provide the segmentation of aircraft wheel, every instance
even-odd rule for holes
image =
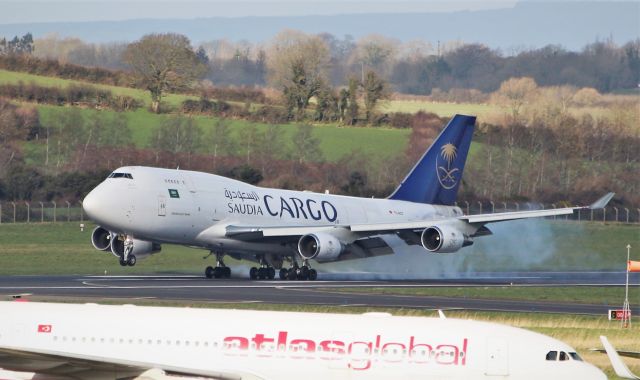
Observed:
[[[311,281],[315,281],[317,278],[317,271],[315,269],[311,269],[309,270],[308,279]]]
[[[136,259],[135,255],[129,254],[127,261],[127,265],[130,266],[134,266],[137,262],[137,257]]]
[[[267,275],[268,279],[273,280],[275,277],[275,269],[271,267],[270,266],[267,270]]]
[[[266,268],[259,268],[258,271],[258,278],[259,280],[263,280],[267,278],[267,273]]]
[[[281,268],[279,272],[279,276],[280,280],[283,280],[287,279],[288,275],[288,270],[285,268]]]
[[[212,266],[208,266],[205,270],[205,274],[206,278],[210,279],[214,277],[214,268]]]
[[[121,257],[119,260],[119,264],[124,267],[127,266],[127,262]]]
[[[249,272],[249,275],[251,280],[255,280],[258,279],[258,268],[254,267],[252,267]]]
[[[304,266],[300,268],[300,272],[298,274],[298,279],[301,280],[307,280],[309,277],[309,268],[306,266]]]
[[[288,270],[288,280],[296,280],[298,276],[297,274],[297,270],[292,268],[293,269]]]
[[[215,267],[214,270],[213,274],[214,278],[218,279],[222,277],[223,275],[223,268],[221,267]]]
[[[231,276],[231,268],[229,267],[223,267],[223,277],[226,278],[230,278]]]

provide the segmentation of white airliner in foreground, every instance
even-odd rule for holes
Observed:
[[[127,379],[165,379],[194,378],[235,380],[392,379],[528,379],[536,380],[607,379],[600,370],[582,360],[572,347],[547,336],[521,329],[493,323],[442,318],[398,317],[382,313],[355,315],[125,306],[81,305],[20,302],[0,302],[0,367],[10,371],[31,372],[11,375],[10,379],[74,379],[78,380]]]
[[[455,202],[474,128],[475,117],[456,114],[394,192],[386,199],[373,199],[257,187],[232,179],[200,172],[143,167],[123,167],[116,170],[103,182],[89,193],[83,201],[84,210],[99,226],[92,232],[92,242],[97,249],[111,252],[120,259],[121,265],[134,265],[137,259],[159,251],[162,243],[180,244],[210,250],[217,258],[217,267],[208,267],[205,272],[208,278],[230,277],[231,271],[223,262],[224,255],[258,262],[260,266],[250,269],[251,279],[273,279],[277,268],[281,279],[315,280],[317,272],[310,268],[309,261],[328,262],[361,258],[394,253],[382,236],[396,235],[410,245],[421,245],[432,254],[454,252],[473,243],[473,238],[492,233],[484,224],[517,219],[570,214],[581,207],[474,215],[465,215]],[[608,194],[588,208],[603,208],[614,194]]]

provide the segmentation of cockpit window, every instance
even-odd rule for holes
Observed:
[[[113,172],[107,177],[110,178],[122,178],[133,179],[132,175],[129,173]]]
[[[583,360],[578,353],[574,352],[569,352],[570,357],[574,360],[579,361],[583,361]]]
[[[567,353],[562,351],[561,353],[560,351],[559,359],[560,361],[564,361],[569,360],[569,355],[568,357]]]
[[[549,351],[546,356],[546,360],[549,361],[555,361],[557,360],[558,352],[556,351]]]

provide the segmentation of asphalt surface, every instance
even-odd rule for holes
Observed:
[[[373,294],[369,293],[348,293],[336,291],[336,288],[406,287],[487,286],[501,286],[508,285],[521,287],[524,293],[527,286],[620,286],[620,295],[624,294],[625,272],[528,272],[524,273],[479,273],[458,278],[431,280],[338,280],[345,275],[321,274],[319,281],[251,281],[242,279],[212,280],[194,276],[0,276],[0,299],[7,299],[16,294],[30,294],[40,297],[81,297],[91,303],[106,298],[114,298],[124,301],[138,299],[183,300],[225,303],[261,303],[311,305],[397,307],[423,309],[455,309],[522,312],[535,312],[604,315],[608,309],[619,308],[618,299],[611,301],[617,304],[581,304],[516,300],[504,300]],[[631,293],[640,291],[640,273],[632,273],[630,277]],[[632,314],[639,315],[640,309],[632,303]],[[365,274],[351,274],[351,277],[366,277]]]

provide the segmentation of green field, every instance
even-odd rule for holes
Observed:
[[[457,113],[462,114],[475,115],[480,117],[490,112],[498,109],[496,106],[487,104],[454,103],[419,101],[407,100],[390,100],[382,103],[381,111],[386,112],[391,112],[416,113],[420,111],[434,113],[442,117],[450,117]]]
[[[320,147],[325,159],[329,161],[336,161],[357,150],[367,157],[375,157],[380,160],[388,159],[404,152],[410,131],[406,129],[345,127],[329,124],[320,124],[315,126],[314,131],[315,136],[320,140]],[[147,147],[153,132],[158,127],[171,116],[163,114],[158,115],[143,109],[134,111],[125,113],[132,136],[132,143],[138,147]],[[268,124],[254,123],[243,120],[227,119],[232,127],[232,135],[238,142],[243,130],[253,126],[259,131],[266,129]],[[45,105],[38,105],[42,123],[48,125],[57,113],[66,112],[66,107],[60,107]],[[201,116],[193,116],[195,120],[205,133],[213,127],[216,118]],[[284,139],[288,149],[298,126],[292,124],[283,124],[278,127],[284,129]],[[98,112],[109,113],[114,111],[101,111],[90,109],[80,109],[84,119],[89,119]],[[37,147],[32,147],[34,156],[40,150],[44,149],[43,145],[33,143]]]
[[[547,302],[594,304],[610,305],[612,307],[620,307],[624,298],[624,287],[617,286],[483,286],[450,287],[446,286],[431,286],[429,287],[386,287],[382,288],[370,287],[336,288],[331,290],[338,292],[359,293],[367,293],[432,297],[446,297],[480,299],[495,299],[514,300],[525,299],[534,301]],[[640,286],[633,286],[630,290],[630,302],[635,305],[640,304]]]
[[[65,88],[71,85],[79,85],[88,86],[111,91],[114,95],[125,96],[129,96],[144,102],[145,106],[149,106],[150,102],[150,96],[148,92],[143,90],[132,88],[98,84],[74,80],[63,79],[54,77],[43,76],[20,72],[9,71],[0,69],[0,84],[18,84],[20,81],[26,84],[33,83],[41,86],[52,87],[58,87]],[[193,96],[177,94],[167,94],[163,101],[170,105],[175,107],[180,105],[185,99],[197,99]]]
[[[640,247],[640,237],[637,226],[629,225],[545,221],[533,225],[537,228],[544,226],[543,236],[519,236],[516,243],[533,248],[536,240],[545,239],[544,245],[536,248],[542,251],[530,253],[537,255],[546,254],[545,258],[533,264],[521,255],[512,253],[513,244],[507,240],[511,231],[504,231],[492,236],[477,239],[477,243],[454,254],[440,255],[428,255],[419,250],[366,260],[357,260],[338,264],[316,265],[319,271],[347,271],[394,269],[399,276],[407,274],[430,278],[445,276],[456,276],[474,271],[534,270],[625,270],[626,250],[623,246],[628,243],[635,247]],[[207,251],[171,245],[164,245],[162,252],[140,262],[134,267],[122,268],[110,253],[95,251],[90,242],[91,224],[87,223],[84,232],[80,231],[79,222],[61,222],[57,223],[0,223],[0,275],[25,274],[99,274],[106,272],[114,274],[139,273],[181,273],[200,274],[213,260],[202,260]],[[528,231],[529,225],[521,222],[513,222],[522,230]],[[247,270],[252,264],[244,261],[237,273]],[[621,246],[614,250],[614,242],[620,242]],[[441,272],[438,268],[447,269]]]

